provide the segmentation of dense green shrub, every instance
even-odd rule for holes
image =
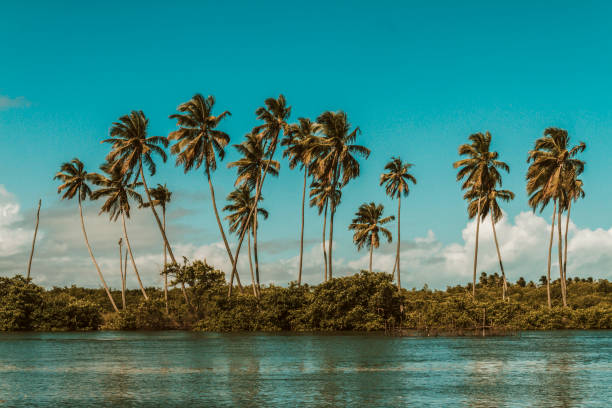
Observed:
[[[41,308],[37,311],[35,321],[35,329],[44,331],[63,330],[97,330],[102,323],[102,318],[100,305],[89,300],[83,299],[78,299],[66,293],[61,293],[58,295],[46,293],[44,296],[44,300]]]
[[[19,275],[12,278],[0,277],[0,331],[29,330],[34,329],[34,316],[41,307],[43,302],[43,297],[44,289],[29,282]]]

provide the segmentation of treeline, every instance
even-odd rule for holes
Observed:
[[[545,306],[547,298],[546,276],[539,283],[527,282],[521,277],[516,283],[506,282],[507,299],[502,301],[503,279],[499,274],[488,275],[483,272],[476,286],[480,296],[475,300],[471,294],[473,285],[449,287],[445,290],[415,289],[398,291],[391,274],[364,271],[348,277],[334,278],[315,286],[291,284],[287,287],[261,286],[259,297],[238,293],[230,298],[226,296],[228,287],[224,274],[203,262],[197,261],[184,268],[185,293],[180,289],[169,289],[167,313],[163,289],[146,288],[149,299],[144,299],[140,290],[125,290],[126,307],[117,314],[109,303],[104,289],[88,289],[75,286],[45,290],[22,277],[0,278],[0,331],[31,330],[45,331],[66,330],[138,330],[183,329],[220,332],[238,331],[379,331],[402,328],[424,331],[445,331],[450,333],[478,329],[484,324],[492,328],[512,330],[543,329],[612,329],[612,283],[606,280],[567,278],[566,290],[572,295],[568,306],[563,308],[560,280],[552,281],[550,285],[553,301],[550,308]],[[122,291],[110,291],[113,297],[119,299]],[[186,293],[190,302],[184,301]]]

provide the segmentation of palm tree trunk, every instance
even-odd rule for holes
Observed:
[[[328,278],[328,274],[327,255],[325,241],[326,243],[326,226],[328,207],[328,200],[326,200],[324,212],[323,230],[322,243],[323,254],[324,262],[324,282],[327,282]]]
[[[39,199],[38,207],[36,217],[35,231],[34,234],[31,249],[31,251],[28,263],[27,276],[26,278],[28,282],[30,280],[30,276],[31,268],[33,257],[35,245],[37,234],[39,223],[40,212],[41,204],[41,199]]]
[[[130,256],[131,262],[139,284],[142,294],[147,301],[149,299],[144,288],[137,268],[133,255],[127,232],[124,214],[122,210],[121,214],[122,218],[122,223],[124,236],[126,243]]]
[[[78,200],[81,223],[82,230],[84,237],[85,242],[89,252],[90,256],[99,276],[100,279],[104,287],[108,297],[114,309],[118,314],[119,310],[117,307],[100,269],[93,254],[91,247],[89,243],[85,228],[80,195],[80,191],[76,194],[79,194],[79,198]]]
[[[253,266],[251,254],[251,234],[249,233],[247,241],[248,251],[248,255],[249,265],[252,282],[253,293],[256,298],[258,295],[257,289],[256,287],[256,283]]]
[[[274,155],[277,145],[278,134],[276,134],[273,140],[273,147],[271,151],[270,156],[267,161],[266,164],[261,181],[256,189],[255,202],[249,213],[245,224],[242,229],[236,250],[235,257],[232,267],[232,271],[228,291],[228,297],[230,297],[232,293],[234,275],[236,277],[241,291],[243,291],[237,272],[237,264],[241,247],[244,240],[245,233],[256,208],[256,205],[260,198],[262,187],[269,169],[270,162],[273,160]]]
[[[479,235],[479,231],[481,212],[481,198],[479,194],[478,205],[477,220],[475,243],[474,261],[473,266],[473,297],[475,298],[476,279],[477,271],[478,246]]]
[[[369,256],[369,272],[372,273],[372,263],[373,257],[374,239],[374,235],[372,234],[371,238]]]
[[[401,214],[401,195],[398,195],[398,219],[397,242],[396,262],[397,274],[397,283],[398,291],[401,291],[400,264],[400,234],[401,228],[400,230]]]
[[[257,247],[258,240],[257,236],[258,228],[258,202],[256,201],[254,205],[255,210],[254,214],[253,223],[253,248],[255,264],[255,269],[256,283],[257,291],[256,296],[259,296],[260,290],[260,276],[259,272],[258,251],[258,245]]]
[[[207,161],[206,163],[206,172],[210,190],[211,192],[211,197],[214,211],[218,226],[222,236],[226,250],[228,254],[231,263],[233,264],[234,260],[230,247],[225,234],[224,229],[221,222],[216,204],[215,193],[211,179],[210,169]]]
[[[142,159],[140,159],[139,170],[143,184],[147,197],[150,207],[153,213],[161,233],[165,245],[167,249],[171,259],[174,264],[177,264],[177,262],[172,251],[171,247],[169,243],[164,229],[151,198],[150,192],[147,185],[142,164]],[[181,282],[181,289],[184,297],[187,304],[191,306],[186,292],[185,287],[183,282]]]
[[[564,277],[563,266],[563,247],[561,219],[562,217],[562,207],[560,204],[558,207],[558,220],[557,224],[558,228],[558,256],[559,262],[560,282],[563,306],[567,308],[567,303],[565,283]]]
[[[554,229],[556,212],[557,203],[555,199],[554,203],[553,214],[551,225],[551,229],[549,246],[548,255],[547,278],[547,295],[548,305],[549,309],[552,308],[551,298],[550,279],[551,260],[552,254],[552,249],[554,233]]]
[[[165,306],[166,314],[170,313],[169,312],[168,303],[168,277],[167,273],[165,273],[167,262],[167,248],[164,242],[164,264],[163,268],[164,272],[164,294]],[[165,233],[166,230],[166,213],[165,202],[162,207],[163,227]]]
[[[495,225],[492,214],[490,216],[492,227],[496,249],[500,266],[503,282],[502,296],[502,300],[506,300],[507,286],[507,282],[503,264],[500,250],[497,237]]]
[[[330,227],[328,247],[328,254],[329,252],[328,261],[328,276],[329,280],[333,279],[332,258],[333,260],[332,255],[333,231],[334,221],[335,210],[335,206],[332,202],[332,205],[330,209]]]
[[[125,294],[126,293],[127,275],[128,253],[127,248],[124,253],[125,253],[124,259],[123,270],[123,276],[122,289],[122,293]]]
[[[122,306],[122,310],[126,310],[125,286],[125,280],[123,268],[123,257],[122,244],[122,240],[119,240],[119,262],[120,270],[121,282],[122,288],[121,286]]]
[[[308,170],[305,164],[304,166],[304,174],[303,193],[301,213],[301,226],[300,249],[299,263],[298,280],[298,286],[302,285],[301,284],[302,276],[303,254],[304,234],[305,212],[305,197],[307,181]]]
[[[565,233],[564,242],[564,261],[563,272],[564,276],[563,278],[566,283],[567,281],[567,267],[568,235],[569,225],[571,208],[572,206],[572,201],[570,200],[568,205],[568,209],[566,219]]]

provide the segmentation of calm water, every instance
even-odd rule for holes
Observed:
[[[178,406],[185,403],[197,406],[365,406],[518,406],[612,406],[612,331],[528,332],[515,337],[479,338],[397,338],[374,335],[204,334],[177,332],[20,333],[0,334],[0,406]]]

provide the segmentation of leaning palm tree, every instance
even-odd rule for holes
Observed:
[[[253,293],[257,298],[260,293],[252,267],[250,254],[251,252],[251,235],[256,236],[255,230],[257,227],[255,216],[249,221],[249,214],[254,205],[255,198],[252,194],[252,190],[245,182],[228,195],[227,199],[230,203],[223,208],[223,210],[231,213],[225,217],[230,222],[230,232],[235,233],[247,229],[249,233],[248,239],[249,259],[251,274]],[[263,216],[266,220],[268,217],[268,213],[265,209],[257,207],[257,214]],[[261,195],[259,200],[264,201]],[[255,246],[255,252],[257,251]]]
[[[150,192],[153,199],[152,202],[143,202],[141,207],[148,207],[152,205],[160,207],[162,210],[162,219],[164,232],[166,229],[166,217],[167,205],[171,202],[172,196],[172,192],[168,189],[166,185],[157,184],[157,187],[151,189]],[[166,313],[168,313],[168,275],[164,272],[164,294]],[[164,271],[167,264],[167,248],[164,242],[164,252],[163,257]],[[185,292],[184,282],[181,281],[181,288],[184,294]]]
[[[123,236],[130,255],[130,259],[142,293],[145,299],[148,300],[148,296],[143,286],[133,254],[128,235],[126,225],[126,217],[130,219],[130,199],[134,201],[138,204],[142,204],[142,198],[135,188],[142,184],[135,182],[131,183],[127,180],[131,178],[130,173],[125,176],[117,169],[111,172],[111,165],[107,163],[99,168],[108,175],[98,174],[92,174],[93,183],[101,187],[92,193],[92,199],[96,200],[100,198],[106,198],[101,208],[100,213],[108,213],[111,221],[116,221],[121,216],[122,222]]]
[[[309,168],[312,162],[313,156],[313,148],[318,139],[317,134],[321,126],[307,118],[298,118],[299,123],[291,125],[287,136],[282,140],[281,144],[287,147],[283,153],[283,157],[288,157],[290,170],[300,165],[304,173],[302,197],[301,216],[300,251],[298,273],[298,286],[301,286],[303,259],[304,233],[304,219],[307,181],[309,173]]]
[[[397,225],[397,246],[394,270],[397,269],[397,282],[398,290],[401,290],[400,269],[400,233],[401,211],[401,199],[402,195],[407,197],[409,193],[409,182],[416,184],[416,179],[409,171],[413,165],[409,163],[405,163],[398,157],[392,157],[390,162],[385,165],[386,173],[381,174],[380,179],[380,185],[385,185],[386,194],[392,198],[398,198]]]
[[[485,195],[487,190],[494,187],[497,183],[501,183],[501,176],[498,169],[502,169],[509,173],[509,168],[507,164],[498,160],[498,153],[490,151],[491,135],[488,131],[485,134],[481,133],[476,133],[469,136],[470,144],[464,144],[459,147],[458,151],[460,156],[468,156],[452,164],[454,168],[459,168],[456,178],[457,181],[464,180],[461,188],[465,190],[470,189],[476,191],[478,197]],[[478,204],[477,212],[476,231],[473,271],[472,296],[475,296],[479,230],[482,210]]]
[[[182,113],[170,115],[170,119],[176,119],[179,129],[171,133],[168,138],[178,142],[171,147],[171,152],[177,155],[176,165],[183,165],[185,173],[190,170],[200,168],[203,164],[208,181],[214,211],[217,222],[230,261],[233,265],[234,259],[221,222],[217,208],[214,190],[210,174],[217,169],[217,157],[222,161],[225,155],[225,148],[231,139],[228,134],[216,128],[223,119],[232,114],[227,110],[216,116],[212,113],[215,103],[215,99],[212,95],[205,98],[200,94],[196,94],[187,102],[180,105],[177,110]]]
[[[552,199],[554,203],[554,208],[553,212],[557,212],[559,268],[563,306],[567,306],[566,285],[563,268],[563,254],[561,234],[561,217],[563,209],[563,185],[569,174],[575,174],[576,177],[582,173],[584,169],[585,162],[575,157],[586,149],[585,142],[580,142],[577,146],[569,147],[570,138],[566,130],[553,127],[545,129],[543,137],[536,140],[534,147],[529,153],[527,161],[530,165],[526,176],[527,180],[527,192],[530,196],[529,202],[534,209],[539,206],[543,209],[548,202]],[[554,227],[554,213],[551,227],[551,241],[549,246],[548,281],[547,285],[549,299],[548,304],[551,308],[550,293],[550,273],[552,242]]]
[[[262,135],[253,131],[245,135],[245,140],[240,144],[234,146],[242,156],[239,160],[229,163],[227,168],[237,168],[237,173],[236,186],[241,185],[247,186],[250,191],[257,191],[263,179],[263,171],[277,178],[279,173],[280,165],[277,161],[273,160],[267,158]],[[254,242],[255,267],[257,286],[259,291],[260,281],[257,242],[257,217],[253,217],[252,221],[254,225],[252,229]],[[253,200],[254,209],[257,209],[258,203]]]
[[[86,200],[91,197],[92,191],[87,183],[92,181],[92,176],[85,171],[83,163],[77,158],[72,159],[74,160],[62,164],[59,172],[55,175],[54,179],[59,179],[62,183],[58,188],[58,194],[65,190],[62,199],[71,199],[76,196],[78,200],[79,211],[83,236],[91,258],[100,279],[104,287],[108,297],[115,311],[119,311],[112,296],[90,246],[85,227],[82,209],[82,201]]]
[[[507,280],[504,269],[499,245],[496,231],[495,224],[499,222],[504,215],[498,203],[498,199],[508,202],[514,199],[514,193],[509,190],[497,190],[494,188],[489,188],[485,195],[481,195],[479,191],[469,190],[464,196],[465,199],[469,200],[468,213],[470,219],[477,217],[479,207],[480,211],[481,222],[483,223],[488,214],[490,217],[495,244],[503,282],[502,293],[502,299],[505,300],[507,292]]]
[[[583,184],[582,180],[576,178],[575,172],[570,172],[563,186],[564,196],[563,205],[566,210],[566,220],[564,240],[564,249],[563,268],[564,280],[567,281],[567,260],[568,238],[568,234],[572,202],[585,197],[585,193],[583,189]]]
[[[281,132],[286,135],[288,131],[288,121],[291,111],[291,107],[286,105],[286,101],[284,96],[280,95],[278,99],[271,98],[265,99],[265,107],[260,107],[256,109],[257,119],[261,120],[265,123],[253,129],[255,133],[260,133],[264,141],[264,150],[268,159],[272,161],[279,141],[279,137]],[[246,222],[245,227],[241,232],[233,263],[228,292],[228,297],[231,296],[233,285],[233,279],[236,274],[236,270],[239,254],[249,221]],[[259,200],[266,175],[268,174],[268,162],[264,171],[255,193],[254,205],[249,214],[248,218],[251,218],[256,210],[255,206]]]
[[[329,203],[331,202],[333,206],[338,206],[341,200],[341,190],[336,189],[333,193],[330,185],[324,181],[318,180],[315,179],[311,184],[309,193],[310,199],[310,207],[316,206],[318,210],[319,215],[324,214],[322,234],[322,249],[324,264],[324,283],[328,280],[328,269],[326,246],[325,247],[326,239],[326,223]]]
[[[330,185],[332,191],[343,188],[349,181],[358,177],[360,172],[360,166],[356,156],[361,156],[367,160],[370,153],[369,149],[364,146],[353,144],[361,130],[357,127],[351,131],[351,125],[345,113],[341,111],[337,112],[328,111],[323,113],[316,120],[321,126],[321,132],[323,136],[314,148],[314,154],[316,158],[315,174],[318,179]],[[330,227],[328,249],[328,269],[329,279],[333,277],[332,259],[334,217],[338,203],[330,203]]]
[[[377,205],[373,202],[366,204],[362,204],[357,211],[353,220],[348,229],[354,231],[353,240],[359,250],[365,246],[369,247],[369,272],[372,272],[373,249],[379,247],[380,243],[380,238],[379,233],[383,234],[389,243],[392,241],[392,235],[390,231],[382,226],[394,220],[395,216],[389,216],[382,219],[384,208],[382,204]]]

